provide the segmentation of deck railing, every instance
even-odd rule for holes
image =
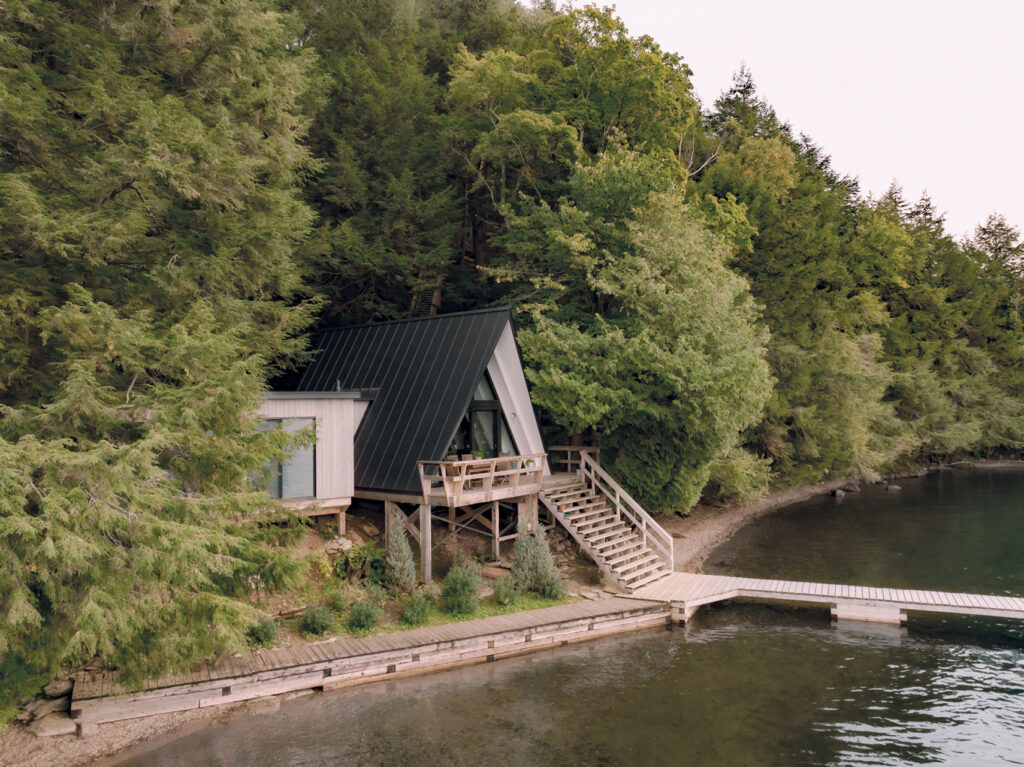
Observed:
[[[653,517],[614,480],[601,466],[596,459],[596,448],[564,446],[550,449],[568,451],[570,464],[579,466],[578,474],[593,491],[598,491],[607,498],[616,516],[634,528],[641,536],[644,542],[663,560],[670,571],[674,570],[674,549],[672,536],[655,521]]]
[[[439,505],[456,506],[515,497],[539,492],[547,463],[547,455],[538,454],[507,456],[484,459],[425,461],[418,462],[422,491],[426,502]]]
[[[597,461],[600,455],[600,448],[585,446],[550,446],[548,452],[553,470],[556,466],[568,473],[579,474],[580,470],[580,455],[586,453],[590,454]],[[554,454],[564,454],[556,458]]]

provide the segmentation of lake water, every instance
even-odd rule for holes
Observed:
[[[1024,764],[1024,625],[991,619],[941,618],[912,614],[907,628],[830,622],[827,611],[735,604],[703,609],[688,627],[627,634],[490,664],[310,696],[283,703],[279,712],[246,716],[126,757],[121,767],[182,767],[196,765],[646,765],[777,765]],[[975,470],[942,473],[903,482],[900,494],[873,486],[839,500],[823,496],[759,520],[714,554],[708,570],[737,575],[1024,595],[1024,472]]]

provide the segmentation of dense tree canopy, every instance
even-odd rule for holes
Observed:
[[[10,0],[0,16],[0,670],[10,703],[56,668],[99,657],[137,676],[240,644],[252,590],[284,584],[294,574],[257,522],[276,508],[256,487],[263,462],[287,448],[283,434],[258,432],[253,413],[269,378],[302,364],[307,332],[322,326],[505,303],[512,305],[532,391],[549,439],[597,443],[613,473],[652,510],[686,512],[700,497],[756,494],[769,485],[877,473],[959,457],[1019,454],[1024,446],[1024,244],[1012,223],[995,214],[966,241],[950,237],[930,200],[906,201],[896,186],[878,200],[862,196],[854,179],[837,174],[824,150],[780,121],[743,69],[731,89],[705,109],[695,99],[686,62],[650,38],[633,36],[609,9],[519,5],[511,0],[273,0],[73,2]]]

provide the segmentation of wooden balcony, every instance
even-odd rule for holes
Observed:
[[[423,461],[418,463],[424,502],[432,505],[456,507],[520,497],[540,493],[547,462],[546,454],[508,456],[486,459]]]

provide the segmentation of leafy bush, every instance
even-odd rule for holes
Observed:
[[[510,575],[503,575],[495,581],[493,588],[493,597],[496,604],[501,605],[508,605],[512,603],[517,595],[517,591],[514,583]]]
[[[416,565],[412,550],[409,544],[403,516],[395,511],[387,544],[387,551],[385,562],[384,584],[391,594],[403,594],[412,592],[417,584]]]
[[[770,460],[758,457],[740,447],[733,447],[710,463],[710,477],[703,491],[704,497],[723,498],[733,498],[741,502],[748,502],[762,495],[767,491],[770,477]]]
[[[517,529],[517,537],[514,543],[514,560],[511,570],[511,578],[518,591],[532,591],[550,598],[559,598],[565,596],[558,570],[553,560],[543,526],[538,525],[535,532],[529,534],[521,524]]]
[[[476,590],[480,583],[479,568],[473,562],[457,562],[449,571],[444,580],[441,592],[441,599],[442,607],[447,613],[455,615],[465,615],[474,611],[477,605]]]
[[[334,624],[336,619],[336,615],[334,611],[327,607],[310,604],[306,608],[300,622],[300,631],[304,634],[312,636],[319,636],[330,630]]]
[[[361,545],[351,548],[338,560],[335,567],[338,576],[353,582],[360,581],[380,584],[383,579],[385,568],[385,553],[375,541],[369,541]]]
[[[359,600],[352,605],[348,618],[347,625],[349,631],[353,633],[363,633],[371,631],[378,623],[382,614],[382,610],[380,606],[372,601],[368,600]]]
[[[401,618],[402,622],[411,625],[421,625],[427,620],[434,601],[433,596],[428,590],[424,589],[416,592],[408,596],[404,602]]]
[[[263,617],[248,630],[248,639],[250,644],[256,647],[268,647],[277,639],[278,633],[278,627],[275,621],[269,617]]]

